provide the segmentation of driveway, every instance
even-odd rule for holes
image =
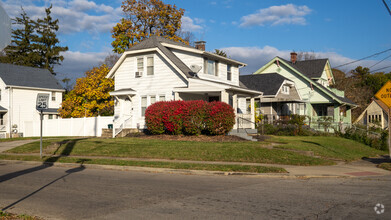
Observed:
[[[33,142],[39,141],[39,139],[35,139],[31,140],[24,140],[14,141],[4,142],[0,142],[0,153],[1,153],[8,150],[25,144]]]

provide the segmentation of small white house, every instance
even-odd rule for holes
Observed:
[[[40,118],[39,113],[36,109],[36,99],[38,93],[46,93],[50,95],[49,108],[48,110],[44,112],[46,119],[58,118],[58,110],[62,101],[62,93],[65,91],[52,74],[46,69],[35,68],[10,64],[0,63],[0,137],[4,138],[9,137],[11,132],[15,134],[23,135],[26,130],[31,130],[34,122],[39,122]]]
[[[382,129],[387,129],[388,127],[388,107],[382,101],[375,99],[372,100],[372,101],[367,107],[360,115],[355,121],[354,124],[359,124],[367,126],[376,127],[378,127]]]
[[[115,84],[115,90],[110,93],[115,99],[114,129],[116,133],[120,132],[122,128],[145,128],[145,111],[148,106],[158,101],[181,100],[192,100],[221,101],[229,104],[239,112],[245,112],[246,107],[246,98],[249,98],[254,104],[254,98],[262,96],[262,92],[249,89],[239,82],[239,69],[247,64],[205,51],[205,42],[202,41],[197,43],[195,48],[182,43],[176,42],[157,36],[153,36],[126,50],[108,74],[106,78],[114,78]],[[246,126],[253,127],[254,111],[247,115],[237,113],[238,118],[246,118],[250,123]]]

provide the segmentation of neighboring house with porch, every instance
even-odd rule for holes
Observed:
[[[277,120],[284,119],[284,117],[294,114],[304,115],[305,104],[295,86],[294,82],[277,73],[266,73],[262,74],[245,75],[240,76],[240,80],[247,88],[259,91],[263,93],[262,99],[256,99],[255,101],[257,104],[257,111],[264,116],[264,120],[270,123]]]
[[[38,93],[45,93],[50,94],[49,109],[44,112],[46,119],[58,118],[58,110],[62,101],[62,93],[65,91],[52,74],[46,69],[36,68],[3,63],[0,63],[0,137],[2,138],[9,137],[11,132],[23,135],[26,130],[30,130],[34,122],[39,122],[40,118],[39,113],[36,109],[36,99]]]
[[[388,107],[382,101],[375,99],[373,99],[371,103],[368,106],[360,115],[355,121],[354,124],[359,124],[367,126],[375,127],[379,127],[383,129],[387,129],[388,127]]]
[[[239,68],[247,65],[241,62],[205,51],[205,41],[197,42],[195,48],[182,43],[176,42],[157,36],[152,36],[125,51],[106,77],[114,79],[115,90],[110,93],[115,98],[114,121],[114,130],[117,134],[122,128],[145,128],[145,111],[148,106],[158,101],[181,100],[192,100],[221,101],[230,104],[236,111],[237,117],[244,117],[253,122],[255,113],[252,110],[247,116],[239,113],[244,112],[246,108],[246,98],[249,98],[253,104],[255,98],[262,96],[262,92],[249,89],[239,82]],[[254,124],[249,124],[248,127],[254,127]]]
[[[277,56],[253,74],[261,74],[276,73],[293,82],[300,97],[302,102],[305,103],[304,108],[305,115],[313,122],[324,119],[326,117],[331,117],[333,122],[344,123],[351,124],[351,109],[356,107],[357,105],[343,95],[345,93],[329,86],[334,85],[334,79],[331,67],[328,59],[317,59],[313,60],[297,61],[297,54],[292,52],[290,61],[284,59]]]

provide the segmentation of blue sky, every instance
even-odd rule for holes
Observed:
[[[318,58],[329,58],[332,66],[336,66],[380,52],[391,48],[391,17],[381,0],[331,0],[325,1],[303,0],[290,1],[276,0],[196,0],[165,0],[166,3],[175,4],[180,8],[185,9],[185,15],[182,19],[182,29],[193,32],[197,40],[206,40],[206,50],[223,49],[233,58],[248,64],[246,68],[242,69],[242,74],[249,74],[257,70],[275,56],[288,58],[291,51],[307,51],[314,52]],[[35,18],[44,15],[44,8],[53,3],[52,16],[60,20],[60,30],[58,34],[61,44],[69,47],[69,51],[64,54],[65,59],[62,65],[54,69],[59,73],[57,79],[68,77],[73,80],[82,76],[85,71],[95,66],[107,56],[112,50],[111,44],[112,40],[110,30],[122,18],[121,0],[106,1],[100,0],[54,0],[50,1],[38,0],[0,0],[2,6],[11,17],[19,15],[21,5],[31,18]],[[353,69],[358,65],[371,66],[391,55],[390,51],[386,53],[341,68],[345,71]],[[391,57],[370,68],[374,70],[391,65]],[[390,73],[391,67],[383,70]],[[390,5],[391,1],[387,0]]]

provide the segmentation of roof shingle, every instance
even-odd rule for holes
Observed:
[[[56,78],[46,69],[37,68],[10,64],[4,63],[0,63],[0,77],[4,82],[8,86],[15,86],[28,87],[50,89],[63,90],[63,88],[58,82]]]
[[[277,73],[264,73],[266,74],[262,74],[246,75],[240,76],[240,82],[241,82],[248,88],[254,90],[263,92],[264,95],[276,95],[278,92],[281,86],[285,80],[292,81],[288,79]]]

